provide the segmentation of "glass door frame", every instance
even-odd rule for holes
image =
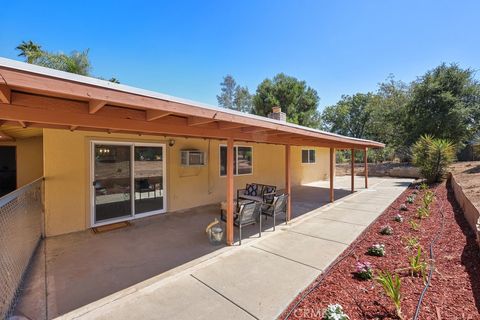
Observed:
[[[90,195],[90,226],[93,227],[110,224],[123,221],[127,221],[139,218],[150,216],[167,212],[167,173],[166,166],[167,158],[166,154],[167,150],[165,143],[130,142],[99,140],[90,140],[90,177],[89,181]],[[130,146],[130,187],[131,215],[118,218],[109,219],[104,221],[96,222],[96,201],[95,196],[96,196],[94,184],[95,178],[95,145],[105,145]],[[162,161],[163,197],[163,209],[136,214],[135,213],[135,146],[142,147],[162,147]]]

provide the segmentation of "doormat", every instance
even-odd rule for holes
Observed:
[[[93,232],[96,233],[102,233],[111,231],[131,226],[131,223],[128,221],[124,221],[126,222],[121,222],[110,224],[92,228]]]

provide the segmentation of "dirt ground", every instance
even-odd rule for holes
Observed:
[[[451,171],[454,175],[456,180],[461,186],[465,194],[472,202],[477,208],[480,208],[480,161],[476,161],[472,162],[457,162],[451,166]]]

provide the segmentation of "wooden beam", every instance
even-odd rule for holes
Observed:
[[[292,200],[291,193],[291,149],[290,145],[286,145],[285,148],[285,188],[287,196],[287,203],[286,222],[290,221],[291,217],[291,198]]]
[[[365,188],[368,189],[368,148],[365,147],[364,150],[364,163],[365,181]]]
[[[227,190],[226,194],[227,198],[227,205],[226,238],[226,242],[229,246],[233,245],[234,241],[234,218],[233,220],[234,213],[234,179],[233,175],[234,165],[234,141],[232,137],[227,140],[227,169]]]
[[[155,120],[168,116],[172,114],[171,112],[156,110],[146,110],[146,121],[151,121]]]
[[[145,110],[115,107],[108,104],[95,114],[90,114],[87,102],[68,100],[22,93],[14,91],[12,95],[12,104],[0,104],[0,119],[17,122],[22,120],[30,125],[35,124],[39,127],[46,126],[52,127],[56,125],[68,130],[72,126],[77,126],[85,130],[101,131],[114,130],[125,132],[152,134],[157,135],[161,134],[190,137],[209,138],[225,140],[230,137],[240,141],[249,141],[261,143],[301,145],[305,143],[298,143],[303,139],[290,140],[291,133],[286,137],[266,134],[262,132],[250,133],[239,130],[218,130],[218,123],[212,123],[201,126],[188,126],[187,119],[182,117],[164,117],[155,121],[146,121],[146,114]],[[305,137],[310,140],[309,146],[338,148],[346,146],[342,143],[334,141],[327,141]],[[348,145],[349,149],[354,146]]]
[[[72,131],[74,131],[79,127],[77,126],[70,126],[70,131],[74,132]]]
[[[18,121],[18,122],[22,128],[27,128],[27,123],[25,121],[19,120]]]
[[[195,126],[202,125],[214,122],[216,122],[216,120],[211,118],[190,117],[189,117],[188,118],[188,126]]]
[[[330,148],[329,166],[330,172],[329,171],[330,189],[330,202],[334,203],[334,181],[335,169],[334,171],[335,150],[334,148]]]
[[[223,130],[239,129],[240,128],[246,127],[249,125],[236,123],[226,122],[218,122],[218,129]]]
[[[11,102],[11,91],[9,87],[3,84],[0,84],[0,102],[8,104]]]
[[[109,105],[125,108],[141,110],[154,110],[171,112],[177,114],[210,118],[215,117],[216,121],[221,121],[244,124],[248,126],[253,126],[288,132],[295,134],[307,136],[321,140],[351,144],[360,148],[367,147],[384,147],[383,143],[355,140],[345,137],[307,130],[297,127],[270,121],[261,117],[254,117],[206,108],[190,103],[177,101],[173,99],[161,98],[157,96],[150,96],[139,93],[120,91],[88,83],[77,82],[41,74],[0,66],[0,73],[12,91],[12,93],[19,91],[62,98],[70,100],[89,101],[93,99],[99,101],[105,101]],[[15,103],[15,99],[11,99],[11,103]]]
[[[245,128],[241,128],[241,131],[245,133],[250,133],[263,132],[271,130],[267,128],[255,127],[247,127]]]
[[[90,114],[94,114],[97,112],[107,104],[107,102],[102,100],[90,100],[89,103],[89,112]]]
[[[355,169],[355,151],[352,147],[351,152],[351,192],[354,193],[354,187]]]

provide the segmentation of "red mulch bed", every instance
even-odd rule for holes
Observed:
[[[340,303],[351,319],[397,319],[394,306],[384,294],[382,288],[373,280],[362,281],[354,277],[356,260],[371,262],[375,270],[397,271],[401,277],[402,311],[405,319],[412,319],[421,293],[424,287],[422,277],[411,277],[407,271],[399,271],[409,266],[408,257],[416,254],[416,249],[408,249],[406,245],[406,237],[417,237],[427,259],[430,244],[441,227],[442,218],[440,212],[442,205],[445,217],[443,233],[434,247],[436,269],[433,275],[431,283],[424,298],[419,319],[480,319],[480,251],[475,241],[475,237],[464,217],[461,209],[455,201],[452,191],[444,183],[431,188],[437,196],[431,206],[431,216],[420,221],[416,216],[416,210],[420,205],[424,192],[420,190],[414,204],[407,204],[408,211],[399,211],[400,205],[406,201],[407,196],[413,194],[414,186],[406,190],[345,252],[338,262],[325,276],[321,276],[293,301],[280,318],[284,319],[302,296],[309,290],[319,284],[296,308],[290,315],[289,319],[318,319],[319,315],[330,304]],[[365,254],[368,247],[376,243],[385,243],[386,257],[374,257]],[[387,223],[394,228],[394,234],[389,236],[379,234],[379,230]],[[408,222],[412,219],[422,224],[418,231],[413,230]],[[393,222],[393,217],[399,213],[405,218],[403,223]]]

